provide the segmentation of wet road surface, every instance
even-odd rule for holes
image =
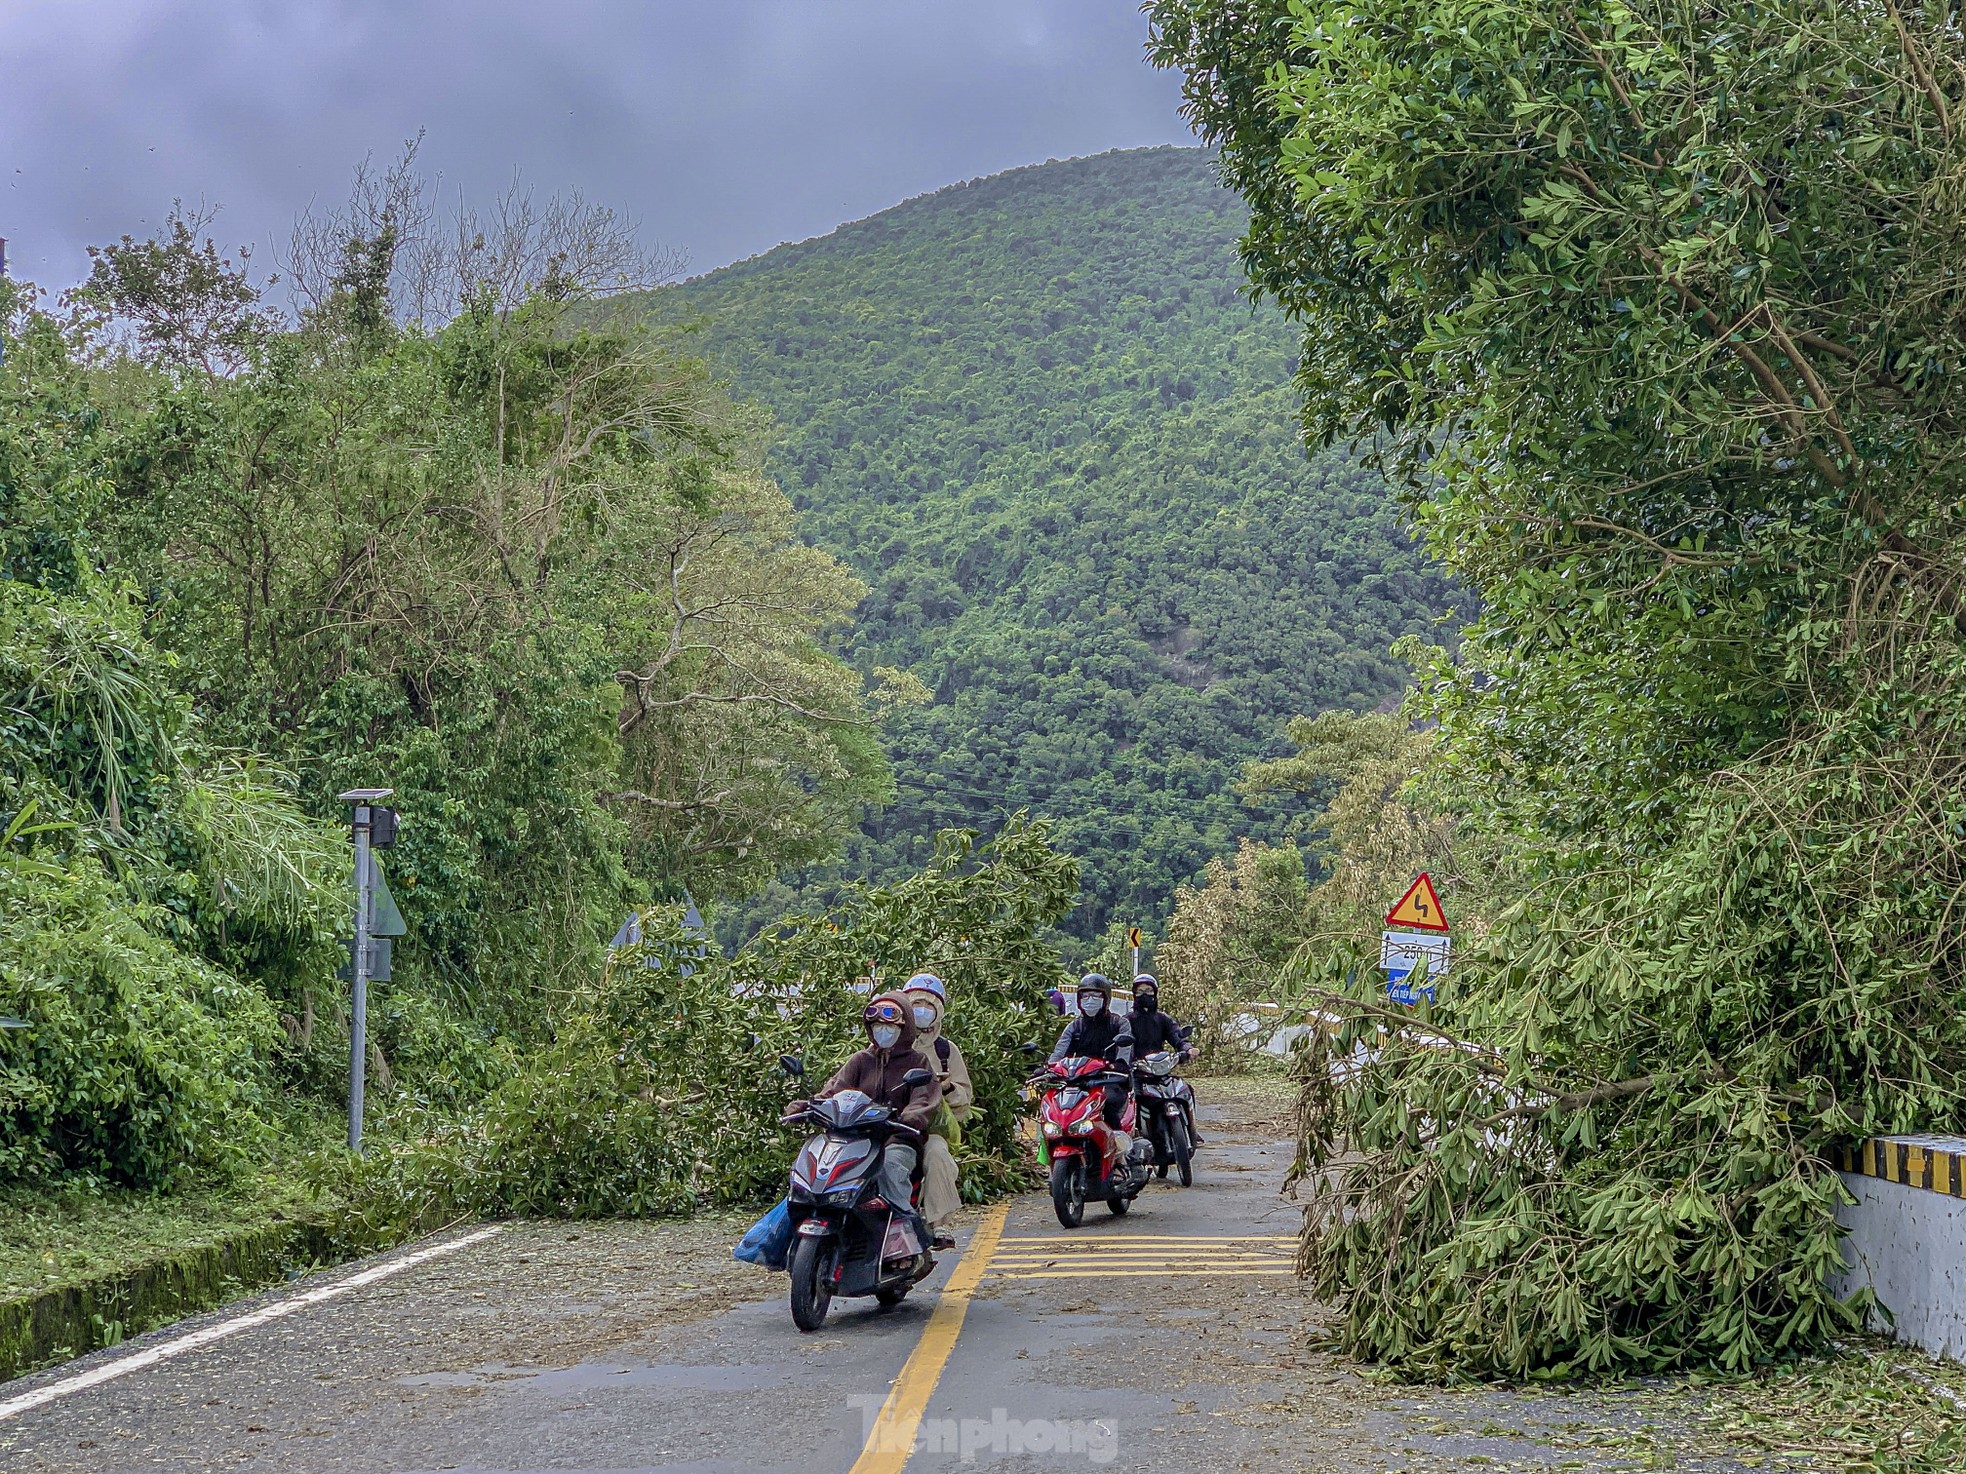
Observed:
[[[1092,1203],[1081,1230],[1062,1231],[1040,1194],[968,1219],[962,1248],[899,1308],[839,1301],[822,1332],[803,1337],[789,1323],[785,1277],[733,1262],[728,1252],[750,1215],[677,1224],[515,1224],[399,1270],[406,1253],[335,1271],[0,1388],[0,1469],[7,1474],[407,1474],[442,1470],[590,1474],[900,1474],[936,1470],[1351,1471],[1662,1466],[1618,1441],[1643,1420],[1616,1399],[1378,1387],[1314,1344],[1321,1310],[1289,1270],[1298,1210],[1280,1191],[1292,1154],[1276,1104],[1209,1107],[1194,1188],[1152,1185],[1123,1220]],[[9,1404],[220,1330],[224,1336],[10,1415]],[[341,1294],[315,1298],[361,1274],[371,1278]],[[1677,1468],[1739,1468],[1699,1457]]]
[[[13,1474],[299,1471],[848,1471],[866,1454],[875,1416],[921,1338],[958,1256],[949,1256],[902,1307],[842,1300],[818,1335],[798,1335],[786,1311],[784,1278],[727,1259],[742,1223],[515,1226],[399,1273],[0,1420],[0,1467]],[[1123,1220],[1094,1203],[1076,1234],[1060,1229],[1041,1195],[1012,1204],[987,1262],[971,1260],[973,1288],[958,1338],[930,1385],[907,1467],[1296,1468],[1280,1437],[1292,1423],[1256,1409],[1303,1392],[1290,1350],[1302,1338],[1310,1306],[1288,1268],[1297,1211],[1278,1194],[1290,1152],[1283,1139],[1231,1137],[1213,1109],[1203,1119],[1219,1136],[1199,1155],[1196,1187],[1152,1186]],[[1,1403],[339,1279],[345,1269],[0,1388]],[[903,1467],[878,1439],[861,1470]]]

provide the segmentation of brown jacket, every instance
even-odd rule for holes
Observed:
[[[880,1050],[870,1045],[851,1056],[818,1093],[821,1099],[849,1090],[860,1090],[877,1103],[893,1108],[902,1122],[917,1129],[924,1129],[941,1095],[933,1064],[914,1047],[916,1034],[908,1000],[896,993],[880,994],[870,1002],[888,1001],[897,1005],[901,1014],[901,1035],[892,1050]],[[910,1088],[902,1083],[903,1075],[920,1068],[932,1076],[927,1083]]]

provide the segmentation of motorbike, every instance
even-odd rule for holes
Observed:
[[[789,1260],[791,1316],[799,1331],[811,1333],[823,1327],[833,1297],[874,1297],[883,1307],[897,1305],[936,1265],[916,1218],[880,1196],[880,1166],[888,1144],[897,1137],[919,1145],[922,1135],[860,1091],[844,1091],[830,1098],[811,1102],[781,1118],[782,1125],[806,1124],[817,1128],[798,1151],[790,1171],[788,1206],[795,1232]],[[902,1078],[912,1088],[935,1078],[928,1070],[913,1070]],[[788,1074],[803,1074],[803,1066],[790,1056],[781,1062]],[[919,1157],[910,1208],[919,1202],[920,1172]]]
[[[1049,1154],[1049,1183],[1054,1209],[1061,1226],[1070,1229],[1081,1225],[1087,1198],[1103,1198],[1113,1216],[1124,1216],[1149,1180],[1153,1149],[1151,1141],[1131,1134],[1136,1118],[1129,1070],[1113,1067],[1098,1058],[1071,1057],[1047,1065],[1031,1082],[1042,1093],[1038,1128]],[[1119,1130],[1109,1129],[1104,1118],[1104,1089],[1108,1083],[1130,1088]]]
[[[1172,1166],[1182,1187],[1192,1186],[1193,1119],[1194,1101],[1192,1087],[1176,1073],[1182,1056],[1177,1051],[1167,1050],[1146,1055],[1136,1063],[1136,1094],[1143,1133],[1151,1140],[1156,1177],[1165,1179]]]

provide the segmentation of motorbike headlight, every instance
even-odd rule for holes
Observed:
[[[1063,1135],[1063,1129],[1057,1122],[1047,1121],[1043,1123],[1043,1133],[1047,1139],[1057,1139]]]
[[[1073,1135],[1090,1135],[1094,1128],[1094,1120],[1090,1116],[1074,1122],[1069,1129]]]
[[[858,1185],[848,1188],[832,1191],[826,1195],[826,1201],[831,1204],[838,1205],[850,1205],[859,1192]]]

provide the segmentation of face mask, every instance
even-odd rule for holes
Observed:
[[[1157,998],[1152,993],[1136,995],[1135,1006],[1140,1012],[1153,1012],[1157,1010]]]
[[[918,1029],[927,1029],[932,1027],[936,1021],[935,1010],[930,1006],[916,1006],[912,1009],[914,1021]]]
[[[1105,1005],[1105,1000],[1097,995],[1093,995],[1080,1000],[1080,1012],[1087,1016],[1096,1016],[1103,1012]]]
[[[871,1038],[878,1049],[890,1049],[898,1042],[901,1032],[900,1027],[893,1025],[876,1025],[871,1031]]]

